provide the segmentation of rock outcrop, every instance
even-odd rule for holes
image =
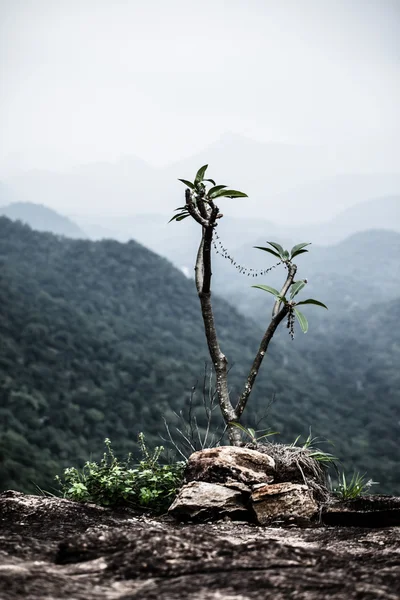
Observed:
[[[215,520],[225,516],[251,522],[257,522],[262,525],[285,521],[303,523],[317,517],[319,509],[315,491],[323,488],[323,473],[317,463],[304,452],[290,448],[285,451],[285,465],[278,466],[273,457],[266,453],[246,447],[224,446],[196,452],[190,456],[185,471],[185,482],[169,512],[179,519]],[[310,474],[310,486],[304,479],[302,465]],[[281,458],[281,447],[270,445],[271,452],[278,447],[278,457]],[[285,472],[291,479],[285,482]],[[303,476],[302,483],[296,483]]]
[[[400,596],[400,528],[388,527],[383,529],[330,527],[304,528],[263,527],[231,521],[201,524],[180,524],[170,518],[152,519],[127,510],[116,511],[54,498],[28,496],[15,492],[0,493],[0,600],[176,600],[248,600],[297,598],[303,600],[397,600]]]

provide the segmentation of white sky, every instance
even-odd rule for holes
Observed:
[[[311,144],[399,136],[400,76],[400,0],[4,0],[0,0],[0,165],[20,168],[117,159],[130,153],[154,164],[164,164],[191,154],[230,131],[264,141],[282,141]]]

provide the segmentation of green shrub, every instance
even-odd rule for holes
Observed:
[[[144,435],[139,433],[139,444],[142,456],[142,460],[138,464],[134,463],[130,453],[125,461],[119,461],[114,454],[109,438],[105,440],[106,450],[100,462],[87,461],[81,470],[71,467],[64,470],[62,478],[56,477],[63,497],[71,500],[83,502],[91,502],[105,506],[127,505],[159,513],[166,511],[173,500],[183,480],[184,461],[162,466],[159,461],[163,450],[162,446],[156,448],[151,454],[146,446]]]

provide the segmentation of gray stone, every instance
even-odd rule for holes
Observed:
[[[243,497],[241,492],[221,485],[205,482],[198,482],[194,481],[184,485],[181,489],[177,497],[169,509],[170,514],[180,519],[211,520],[219,519],[225,516],[229,516],[234,519],[248,520],[248,512],[243,501]]]
[[[252,505],[258,521],[262,525],[270,524],[275,521],[302,521],[307,520],[316,515],[318,511],[318,506],[311,492],[306,485],[287,483],[279,483],[261,487],[257,487],[253,492],[251,496]]]
[[[275,461],[270,456],[248,448],[227,446],[223,446],[195,452],[190,457],[185,472],[186,482],[199,481],[222,484],[229,487],[250,493],[252,484],[267,484],[273,481],[275,470]]]

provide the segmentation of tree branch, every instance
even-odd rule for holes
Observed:
[[[280,297],[284,297],[292,284],[297,271],[297,265],[290,263],[288,265],[288,272],[286,280],[280,292]],[[272,317],[275,317],[278,313],[282,304],[282,300],[277,300],[274,305],[272,313]]]
[[[237,421],[238,417],[230,401],[227,377],[228,369],[228,362],[221,350],[218,341],[211,302],[211,292],[200,292],[199,295],[201,305],[201,309],[210,356],[213,362],[216,375],[216,386],[218,395],[219,403],[224,420],[227,425],[230,442],[234,445],[240,445],[241,439],[239,430],[233,426],[228,425],[231,421]]]
[[[186,189],[185,193],[186,205],[188,209],[188,211],[193,218],[195,220],[201,225],[204,227],[208,226],[209,222],[208,220],[201,216],[200,212],[197,210],[192,198],[191,193],[189,189]]]
[[[271,321],[264,335],[259,348],[252,365],[243,391],[235,408],[236,413],[239,420],[245,408],[259,370],[265,355],[267,352],[269,344],[277,328],[289,311],[289,307],[286,303],[279,311],[279,308],[282,302],[278,300],[275,304]],[[293,264],[289,264],[287,278],[280,292],[280,296],[285,296],[293,282],[297,270],[297,266]],[[278,312],[275,311],[278,304]]]

